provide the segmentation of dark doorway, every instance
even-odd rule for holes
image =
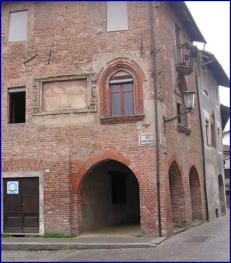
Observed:
[[[174,227],[181,227],[184,225],[185,221],[185,204],[183,188],[180,172],[178,166],[175,161],[173,162],[169,169],[169,183],[170,189],[171,207],[172,223]]]
[[[11,178],[9,179],[4,179],[4,232],[9,233],[35,233],[39,232],[39,178]]]
[[[225,205],[225,198],[224,189],[224,185],[223,180],[221,175],[218,176],[219,192],[220,203],[221,211],[221,215],[225,215],[226,210]]]
[[[192,167],[190,170],[189,176],[190,188],[191,203],[192,211],[192,220],[197,220],[195,219],[201,220],[202,218],[202,209],[201,196],[199,180],[199,177],[195,167]]]
[[[81,212],[82,218],[80,230],[81,232],[90,231],[101,229],[106,227],[115,226],[132,225],[139,224],[140,219],[139,196],[139,189],[138,182],[135,176],[127,166],[115,161],[106,161],[94,167],[85,177],[80,191],[81,199]]]

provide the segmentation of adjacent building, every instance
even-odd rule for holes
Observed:
[[[223,180],[223,174],[220,170],[222,155],[221,141],[214,136],[210,143],[216,143],[216,147],[208,145],[208,151],[216,152],[218,169],[212,173],[211,178],[204,177],[203,150],[199,104],[196,96],[194,110],[185,115],[179,115],[186,110],[183,98],[184,91],[197,91],[197,83],[191,54],[183,43],[201,42],[205,41],[184,2],[166,2],[162,1],[150,2],[135,1],[111,2],[29,1],[31,2],[2,2],[2,88],[1,92],[2,118],[2,232],[11,233],[34,233],[55,232],[76,234],[114,225],[131,224],[139,225],[143,234],[170,235],[176,227],[190,228],[194,220],[205,221],[207,212],[205,185],[207,182],[209,214],[213,217],[225,213],[225,205],[219,201],[218,180]],[[205,108],[209,115],[205,115],[216,134],[220,131],[219,102],[217,98],[209,109]],[[212,70],[212,96],[203,95],[208,102],[210,98],[215,98],[216,86]],[[212,187],[216,192],[213,200],[209,199]],[[179,116],[172,122],[164,121],[177,115]]]
[[[210,53],[205,51],[202,53],[203,59],[202,67],[198,79],[198,87],[201,112],[201,118],[203,134],[205,172],[206,182],[205,186],[207,195],[208,209],[208,215],[210,220],[226,213],[225,192],[225,183],[223,160],[223,152],[222,137],[223,125],[221,117],[221,107],[219,97],[219,85],[225,87],[230,87],[230,82],[228,77],[215,57]]]
[[[225,186],[226,200],[226,204],[229,209],[230,207],[230,145],[224,145],[223,147],[224,163],[224,168],[225,182]]]
[[[230,130],[226,130],[228,131],[224,131],[223,134],[223,145],[230,145]]]

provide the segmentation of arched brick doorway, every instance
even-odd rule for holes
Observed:
[[[180,171],[178,166],[176,162],[174,161],[171,165],[169,169],[169,185],[170,189],[171,207],[171,213],[172,223],[173,227],[181,227],[184,225],[185,221],[185,204],[183,186]]]
[[[224,188],[224,185],[223,180],[221,175],[218,176],[219,193],[220,204],[221,210],[221,215],[224,215],[226,211],[225,204]]]
[[[192,216],[192,220],[202,220],[202,208],[201,193],[200,188],[199,177],[196,168],[193,166],[190,170],[189,174],[190,192],[191,200]]]
[[[116,161],[109,160],[95,166],[84,178],[80,191],[81,209],[82,220],[80,226],[80,232],[96,230],[111,226],[118,226],[139,224],[140,219],[139,198],[139,189],[137,180],[131,170],[124,165]]]
[[[75,177],[73,183],[73,195],[72,232],[75,233],[80,234],[87,231],[92,231],[110,227],[124,225],[131,226],[136,225],[135,229],[139,231],[140,221],[140,208],[139,185],[137,177],[138,173],[138,170],[135,165],[131,163],[129,159],[125,158],[122,154],[114,152],[108,151],[93,157],[84,163]]]

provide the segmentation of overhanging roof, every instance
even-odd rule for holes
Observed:
[[[221,116],[222,127],[222,131],[223,131],[230,117],[230,108],[222,104],[220,104]]]
[[[203,36],[195,22],[188,8],[184,2],[185,1],[167,1],[169,5],[174,11],[179,20],[180,20],[185,27],[186,30],[192,41],[194,41],[206,43],[206,41]]]
[[[208,68],[209,69],[210,69],[217,82],[218,85],[223,86],[229,88],[230,86],[230,80],[224,71],[222,67],[216,58],[213,54],[207,51],[202,51],[203,58],[204,64],[206,64]]]

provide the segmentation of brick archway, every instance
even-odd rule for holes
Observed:
[[[133,173],[139,184],[139,179],[138,174],[139,176],[139,171],[135,164],[132,163],[129,159],[125,157],[120,153],[112,151],[107,151],[102,153],[101,153],[89,159],[81,166],[76,175],[73,181],[73,192],[74,194],[78,194],[81,187],[81,184],[86,174],[94,167],[98,164],[105,161],[110,160],[116,161],[123,164],[129,168]]]
[[[219,199],[220,203],[221,214],[222,216],[225,215],[226,211],[225,202],[224,187],[224,185],[222,175],[219,175],[218,178],[219,195]]]
[[[191,202],[192,216],[192,220],[202,220],[202,206],[201,193],[199,176],[196,168],[194,167],[196,166],[192,166],[189,172],[189,178],[190,192]]]
[[[177,227],[182,226],[184,225],[186,221],[185,214],[185,195],[183,187],[182,177],[182,173],[180,168],[177,163],[174,159],[169,167],[168,175],[169,181],[169,185],[171,204],[171,217],[172,225]]]

